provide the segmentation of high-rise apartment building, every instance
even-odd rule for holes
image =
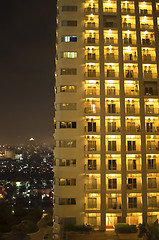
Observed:
[[[54,231],[57,238],[60,228],[67,224],[88,225],[101,229],[112,228],[116,222],[126,222],[130,224],[153,222],[159,217],[159,1],[151,0],[142,1],[138,0],[59,0],[57,4],[58,11],[57,16],[58,25],[57,30],[57,48],[55,117],[56,125],[55,135],[56,143],[55,153],[56,161],[55,172]]]

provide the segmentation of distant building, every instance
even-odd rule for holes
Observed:
[[[6,158],[10,158],[14,160],[15,158],[15,150],[13,149],[5,149],[5,156]]]

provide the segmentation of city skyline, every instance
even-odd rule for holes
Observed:
[[[34,137],[39,142],[53,143],[52,135],[53,131],[53,117],[54,113],[53,109],[54,75],[55,33],[56,23],[55,24],[56,14],[56,1],[50,0],[46,2],[39,0],[23,2],[19,0],[13,1],[9,0],[1,3],[1,36],[0,40],[1,44],[0,70],[1,86],[1,93],[0,97],[1,103],[1,116],[0,121],[1,129],[0,142],[6,144],[15,144],[27,142],[30,137]]]

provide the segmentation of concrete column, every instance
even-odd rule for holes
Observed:
[[[100,123],[101,143],[101,164],[100,168],[101,176],[101,209],[100,207],[101,215],[101,230],[105,231],[106,227],[106,181],[105,174],[106,170],[105,157],[105,151],[106,153],[105,146],[105,81],[104,62],[104,45],[103,26],[103,1],[101,0],[99,0],[99,41],[100,69]]]

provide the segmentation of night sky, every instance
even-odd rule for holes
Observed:
[[[1,85],[0,98],[0,108],[1,112],[0,117],[0,144],[4,143],[8,144],[25,143],[30,137],[34,137],[37,142],[52,143],[53,123],[53,118],[54,114],[53,107],[54,66],[55,44],[55,34],[56,0],[1,0],[0,15],[1,32],[0,35],[0,81]]]

